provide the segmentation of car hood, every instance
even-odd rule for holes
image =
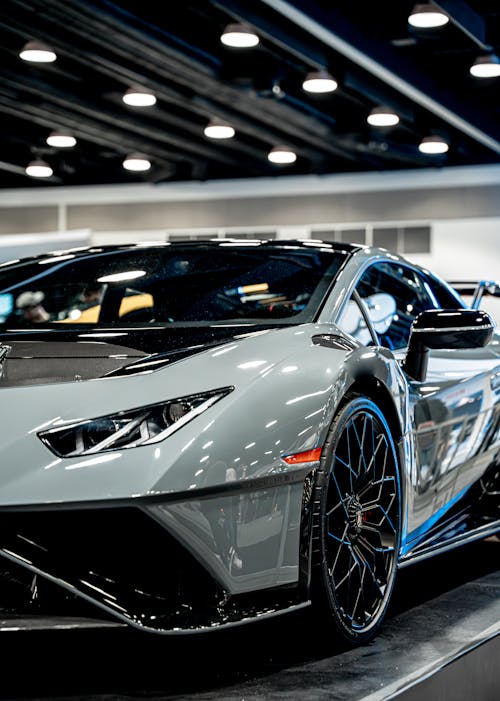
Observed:
[[[249,323],[205,326],[177,326],[125,329],[108,328],[88,329],[51,329],[5,332],[0,334],[0,387],[24,386],[70,382],[108,377],[128,376],[160,369],[177,361],[218,346],[274,328],[267,325]]]
[[[270,329],[232,328],[232,337],[219,338],[220,345],[192,355],[154,372],[149,368],[128,377],[107,376],[80,382],[61,382],[44,385],[3,387],[0,391],[0,408],[4,407],[0,424],[1,465],[0,470],[0,506],[38,504],[131,498],[192,490],[194,485],[209,487],[227,479],[220,472],[220,462],[238,458],[236,480],[283,471],[282,454],[300,452],[321,444],[328,407],[337,401],[331,395],[342,394],[345,384],[345,358],[351,354],[363,355],[363,347],[351,351],[333,325],[304,324]],[[97,417],[101,417],[228,387],[234,388],[226,396],[160,443],[80,457],[58,458],[39,438],[40,431]],[[143,362],[138,358],[129,358],[130,362]]]

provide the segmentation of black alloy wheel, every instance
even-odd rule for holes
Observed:
[[[326,608],[335,627],[349,643],[366,643],[374,636],[382,621],[388,606],[395,579],[401,534],[401,488],[396,448],[388,425],[382,413],[375,403],[365,398],[355,397],[344,405],[333,421],[324,449],[316,489],[313,546],[315,566],[313,570],[313,600],[323,614]]]

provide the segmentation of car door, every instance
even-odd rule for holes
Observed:
[[[485,439],[492,426],[495,400],[491,379],[500,369],[500,361],[489,346],[483,348],[436,350],[430,352],[427,374],[424,382],[417,382],[408,377],[414,417],[415,442],[417,454],[417,470],[414,500],[414,520],[409,529],[409,540],[416,544],[467,492],[483,475],[491,461],[492,443],[486,451]],[[460,304],[442,282],[419,271],[418,275],[432,299],[435,308],[456,309]]]
[[[412,416],[415,452],[415,474],[411,475],[412,490],[408,497],[408,543],[415,543],[424,538],[429,529],[480,475],[484,468],[479,451],[491,414],[492,404],[489,373],[497,362],[489,349],[434,351],[430,354],[428,374],[422,383],[407,377]],[[459,299],[436,279],[399,262],[381,261],[370,265],[360,277],[356,289],[380,344],[390,349],[401,363],[406,354],[412,323],[420,312],[430,309],[462,307]],[[354,333],[352,320],[347,317],[348,304],[337,323],[362,342],[369,343],[369,335],[363,327],[362,320]],[[347,319],[351,325],[350,329],[345,328]]]

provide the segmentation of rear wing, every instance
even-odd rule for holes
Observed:
[[[472,296],[472,300],[470,306],[471,309],[478,309],[482,298],[484,295],[496,297],[500,297],[500,281],[494,281],[480,280],[482,281],[469,282],[471,281],[453,282],[448,283],[461,295]]]

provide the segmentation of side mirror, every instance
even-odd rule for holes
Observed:
[[[407,354],[403,364],[404,371],[412,378],[420,382],[424,380],[427,372],[429,349],[467,349],[484,347],[490,342],[495,325],[490,316],[485,311],[459,309],[461,310],[431,310],[420,313],[412,324]]]

